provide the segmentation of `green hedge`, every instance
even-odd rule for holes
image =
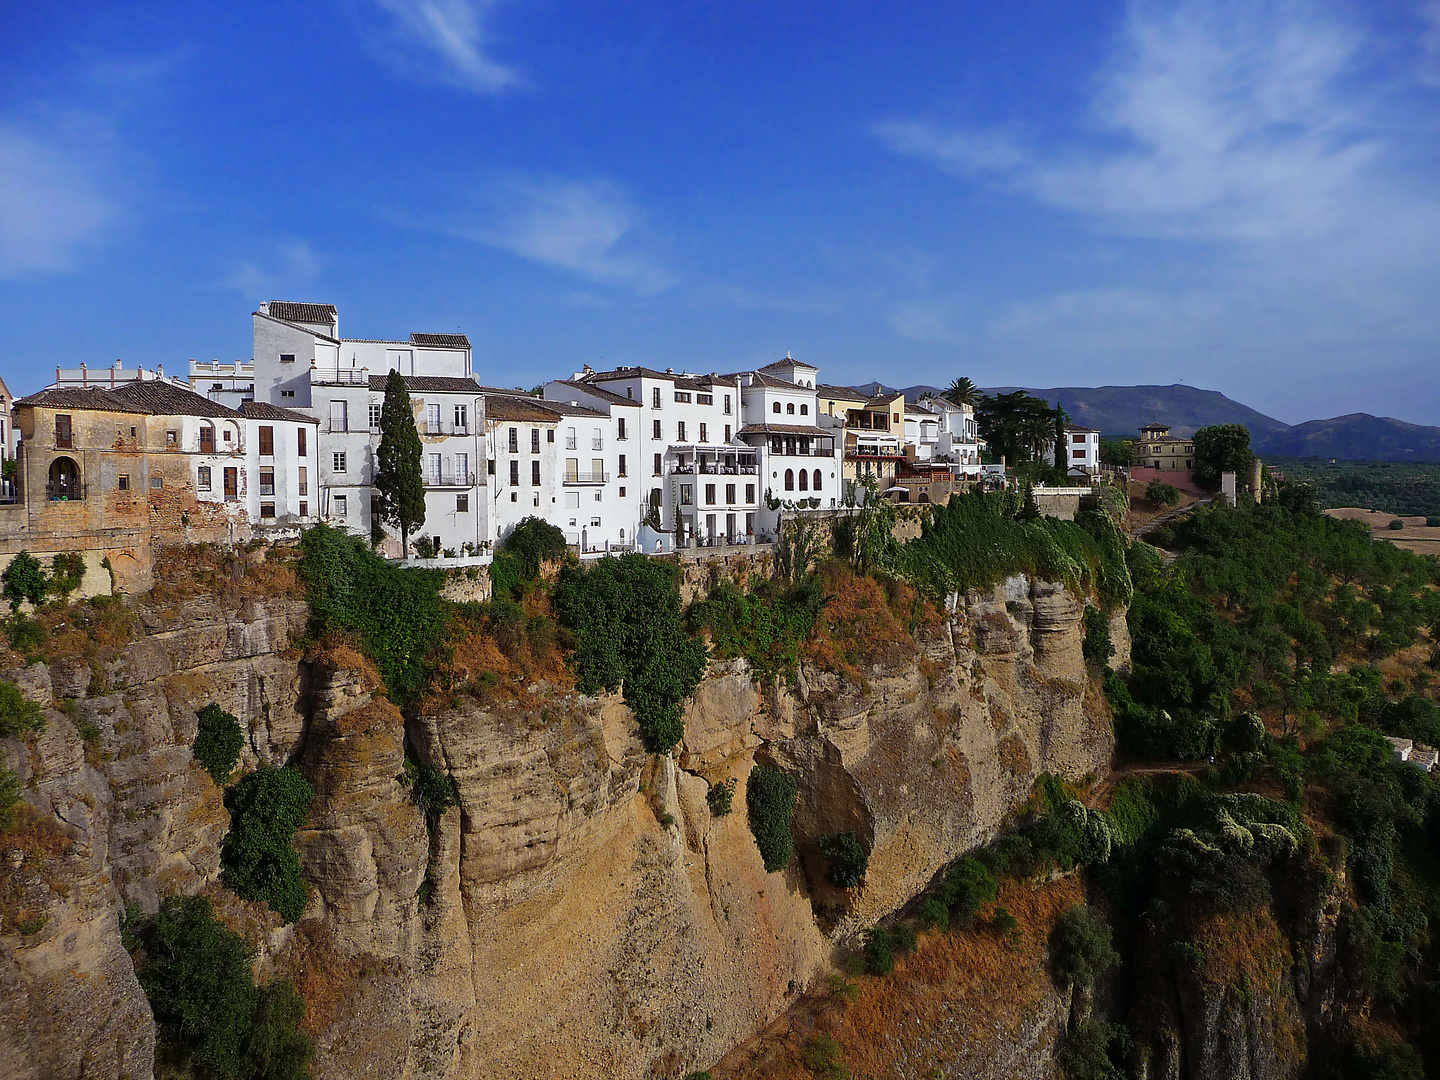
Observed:
[[[222,881],[243,899],[265,902],[288,922],[297,921],[303,913],[307,896],[298,856],[292,844],[293,834],[306,819],[314,796],[313,788],[295,768],[264,768],[243,778],[230,792],[231,825],[222,850]]]

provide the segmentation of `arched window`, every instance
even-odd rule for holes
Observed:
[[[780,402],[777,401],[772,404],[772,412],[778,415],[781,411],[781,407]]]
[[[815,469],[813,475],[813,490],[819,492],[822,487],[822,478],[820,469]]]
[[[800,415],[808,415],[808,405],[802,403],[800,406]]]
[[[799,472],[799,491],[808,491],[808,475],[805,469],[801,469]]]
[[[83,494],[78,465],[69,457],[62,456],[56,458],[49,469],[47,486],[49,498],[53,500],[74,500],[82,498]]]
[[[795,407],[794,403],[787,403],[786,410],[788,415],[793,415],[795,412]]]
[[[927,503],[930,501],[928,493],[924,491],[921,491],[918,496],[918,502],[923,503]]]
[[[787,469],[784,478],[784,491],[794,491],[794,469]]]

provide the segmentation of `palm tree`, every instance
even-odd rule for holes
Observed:
[[[978,389],[969,377],[960,377],[953,380],[941,396],[956,406],[967,405],[972,407],[976,405],[979,395]]]

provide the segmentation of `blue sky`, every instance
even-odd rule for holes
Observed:
[[[39,387],[55,366],[114,361],[183,370],[187,357],[249,357],[251,309],[268,298],[335,302],[346,336],[393,337],[415,330],[468,332],[485,382],[527,385],[591,362],[730,371],[791,353],[819,364],[826,381],[944,382],[964,373],[983,386],[1182,382],[1220,390],[1289,422],[1362,410],[1440,424],[1440,0],[1385,3],[1191,2],[973,4],[563,3],[558,0],[326,0],[308,4],[106,3],[6,4],[0,61],[0,372],[18,393]]]

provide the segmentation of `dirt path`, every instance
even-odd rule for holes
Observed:
[[[1109,807],[1114,787],[1119,781],[1131,776],[1150,775],[1196,775],[1207,766],[1203,763],[1177,761],[1124,766],[1111,772],[1084,796],[1083,802],[1089,809],[1105,809]]]
[[[1168,511],[1131,528],[1129,532],[1131,540],[1139,540],[1146,534],[1172,522],[1183,516],[1192,512],[1198,508],[1212,504],[1218,496],[1214,495],[1207,495],[1191,503]]]

